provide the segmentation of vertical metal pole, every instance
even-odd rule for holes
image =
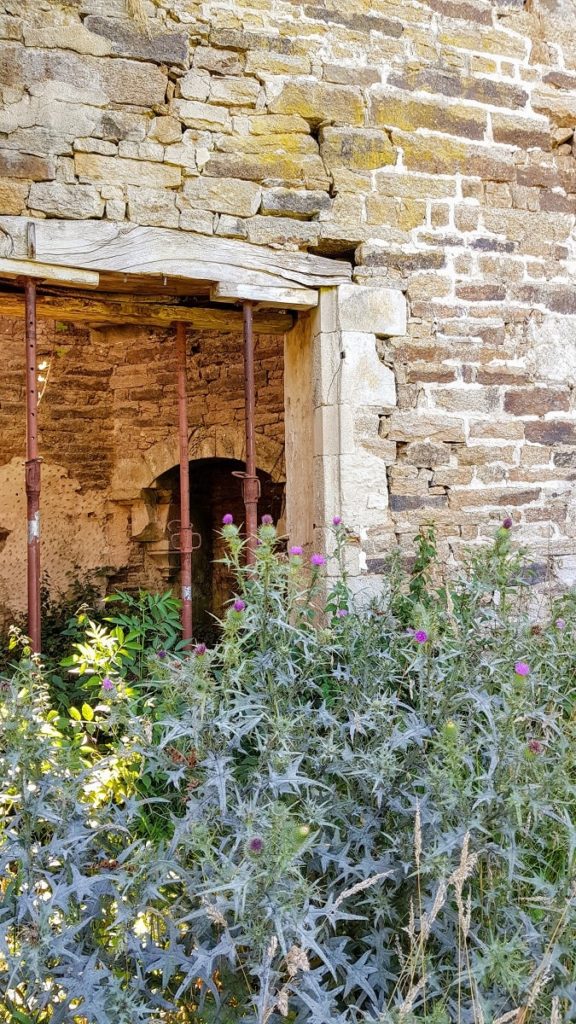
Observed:
[[[180,551],[181,573],[181,607],[182,637],[188,647],[192,638],[192,530],[190,518],[190,493],[189,472],[186,361],[186,327],[184,323],[176,323],[177,379],[179,435],[180,469]]]
[[[253,310],[251,302],[247,301],[243,305],[244,345],[245,420],[246,442],[246,464],[243,491],[245,510],[247,545],[246,560],[248,564],[254,564],[257,539],[259,484],[256,472],[255,417],[254,341],[253,326]]]
[[[25,298],[26,389],[27,433],[27,442],[25,472],[25,484],[27,499],[27,571],[28,629],[33,653],[40,653],[41,647],[40,545],[40,508],[41,476],[40,461],[38,453],[38,401],[37,368],[36,305],[36,281],[27,277],[24,282]]]

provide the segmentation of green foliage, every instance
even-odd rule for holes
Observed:
[[[300,1024],[480,1024],[576,1021],[576,716],[574,712],[575,601],[567,594],[538,629],[529,619],[525,564],[504,527],[450,584],[438,570],[433,532],[424,531],[411,575],[394,566],[381,597],[366,608],[355,603],[343,568],[349,537],[339,522],[333,532],[340,572],[326,597],[322,568],[277,552],[275,529],[263,524],[254,568],[243,567],[243,543],[233,523],[223,530],[238,587],[213,648],[178,651],[177,603],[173,599],[122,595],[105,623],[89,623],[84,638],[75,638],[72,665],[82,686],[81,698],[63,714],[40,666],[26,652],[16,670],[1,683],[0,728],[0,1021],[27,1024],[276,1024],[285,1019]]]

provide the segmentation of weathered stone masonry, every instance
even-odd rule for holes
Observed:
[[[175,354],[173,332],[128,328],[82,331],[60,324],[40,320],[39,352],[41,372],[40,424],[43,455],[43,565],[55,598],[73,583],[111,583],[164,589],[168,585],[170,564],[167,521],[179,513],[155,482],[177,463]],[[0,432],[4,465],[0,466],[0,619],[25,605],[26,564],[23,557],[26,523],[22,449],[22,415],[24,382],[22,376],[23,323],[2,319],[0,329],[3,358]],[[196,336],[191,332],[188,381],[191,430],[190,453],[192,459],[243,459],[242,339],[239,335],[205,332]],[[260,465],[276,481],[284,480],[283,429],[282,337],[259,335],[256,371],[257,407]],[[235,511],[240,505],[240,485],[229,479],[230,507]]]
[[[420,522],[436,521],[447,559],[490,531],[503,514],[513,514],[520,537],[539,549],[542,571],[551,565],[557,582],[576,580],[576,422],[573,411],[576,364],[575,214],[576,210],[576,9],[570,0],[363,0],[309,3],[286,0],[158,0],[144,4],[149,33],[127,15],[125,0],[75,0],[69,3],[5,0],[1,8],[0,214],[126,221],[354,259],[356,285],[402,289],[410,313],[403,336],[351,318],[335,325],[334,348],[342,351],[340,389],[315,422],[334,446],[344,511],[362,528],[362,571],[377,572],[392,541],[408,546]],[[377,383],[352,398],[351,390],[370,378]],[[80,472],[89,476],[94,467],[86,453]],[[316,381],[318,409],[325,407],[321,382]],[[338,442],[328,418],[338,416]]]

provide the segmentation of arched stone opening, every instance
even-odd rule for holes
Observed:
[[[225,552],[220,534],[222,517],[230,512],[239,526],[243,523],[244,515],[241,481],[232,474],[244,470],[244,462],[235,458],[207,457],[190,461],[190,489],[191,515],[197,546],[193,556],[193,597],[194,631],[197,638],[208,639],[216,632],[214,616],[221,616],[233,589],[233,579],[220,560]],[[180,576],[179,541],[180,487],[179,466],[175,465],[160,475],[154,482],[156,502],[156,521],[164,524],[163,534],[158,540],[146,542],[148,556],[153,559],[167,587],[173,587],[178,593]],[[270,514],[282,531],[284,520],[285,484],[277,475],[258,469],[261,491],[259,515]]]

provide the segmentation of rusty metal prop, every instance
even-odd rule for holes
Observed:
[[[192,552],[194,548],[193,532],[190,517],[190,492],[189,469],[186,358],[186,324],[177,322],[176,329],[177,380],[180,466],[180,554],[181,576],[181,611],[182,637],[186,647],[190,646],[193,633],[192,585]]]
[[[27,277],[24,281],[25,301],[26,402],[27,429],[25,475],[25,485],[27,500],[27,576],[28,630],[33,653],[40,653],[41,649],[40,508],[41,482],[41,462],[38,451],[38,398],[37,365],[36,302],[36,281]]]
[[[246,553],[246,561],[249,565],[254,563],[257,540],[258,512],[258,500],[260,496],[260,485],[256,472],[255,413],[254,337],[253,326],[253,304],[247,300],[243,304],[244,350],[245,429],[246,441],[246,449],[245,472],[236,474],[242,478],[243,497],[245,509],[245,526],[247,542]]]

